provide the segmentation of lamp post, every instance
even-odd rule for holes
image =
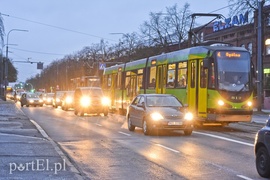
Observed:
[[[12,29],[8,32],[7,36],[6,51],[6,58],[4,62],[4,83],[5,87],[4,92],[4,97],[3,97],[6,102],[6,95],[8,80],[8,47],[9,43],[8,45],[9,34],[13,31],[21,31],[28,32],[28,30],[18,29]]]

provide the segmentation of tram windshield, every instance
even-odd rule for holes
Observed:
[[[245,52],[241,52],[221,51],[222,52],[217,52],[217,70],[218,74],[217,83],[220,90],[231,91],[237,92],[240,91],[249,91],[250,89],[250,61],[250,57],[249,53]]]

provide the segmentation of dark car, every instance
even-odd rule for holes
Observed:
[[[193,115],[185,110],[186,109],[182,104],[175,96],[167,94],[141,94],[134,98],[134,99],[128,108],[127,111],[126,117],[128,125],[128,129],[131,131],[135,131],[135,127],[139,127],[143,129],[144,134],[147,135],[151,134],[152,130],[155,129],[180,130],[184,130],[184,135],[191,135],[193,130]]]
[[[74,93],[74,112],[77,116],[78,113],[80,116],[84,116],[85,113],[91,114],[89,113],[96,113],[98,114],[103,113],[106,117],[108,114],[110,102],[108,98],[104,96],[102,89],[98,87],[77,87]]]
[[[256,167],[258,174],[262,177],[269,178],[270,176],[270,119],[268,119],[265,126],[257,132],[255,139],[255,145],[254,147],[256,159]]]
[[[57,107],[62,105],[62,99],[65,92],[66,91],[56,91],[53,97],[52,101],[52,105],[54,108],[58,108]]]
[[[20,100],[21,104],[21,106],[22,108],[25,104],[27,107],[32,106],[43,106],[43,101],[39,96],[38,94],[27,92],[28,93],[23,93],[21,96]]]
[[[74,107],[74,98],[73,100],[74,96],[74,91],[66,91],[63,95],[62,99],[62,103],[61,108],[66,111],[69,109]]]

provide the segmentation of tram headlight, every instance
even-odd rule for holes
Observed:
[[[90,97],[85,96],[81,98],[80,101],[81,106],[86,107],[87,107],[91,104],[91,100]]]
[[[184,117],[184,119],[189,121],[193,120],[193,114],[189,112],[187,112]]]
[[[219,106],[223,106],[225,104],[224,101],[220,100],[219,99],[218,104]]]
[[[252,106],[252,102],[248,101],[247,103],[248,107],[251,107]]]
[[[150,114],[151,119],[155,121],[158,121],[164,119],[162,115],[161,114],[157,112],[154,112]]]

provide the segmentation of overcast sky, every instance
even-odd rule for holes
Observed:
[[[10,30],[15,29],[28,30],[28,32],[18,31],[14,30],[9,33],[8,44],[10,44],[8,57],[15,61],[27,61],[30,57],[30,61],[39,62],[44,62],[44,68],[54,60],[61,59],[66,55],[72,54],[80,50],[85,46],[89,46],[94,43],[99,43],[102,38],[112,44],[117,43],[122,36],[109,34],[112,33],[126,33],[139,32],[139,27],[145,20],[149,20],[149,12],[165,12],[166,8],[176,4],[180,10],[186,2],[190,4],[190,10],[194,13],[207,13],[211,12],[223,14],[226,17],[228,17],[229,8],[223,8],[228,6],[228,0],[189,0],[185,1],[177,0],[87,0],[0,0],[0,12],[4,20],[4,24],[6,35]],[[36,69],[36,64],[32,64],[17,62],[13,62],[18,71],[18,80],[23,82],[27,79],[35,75],[41,71]],[[5,44],[8,36],[4,36]]]

